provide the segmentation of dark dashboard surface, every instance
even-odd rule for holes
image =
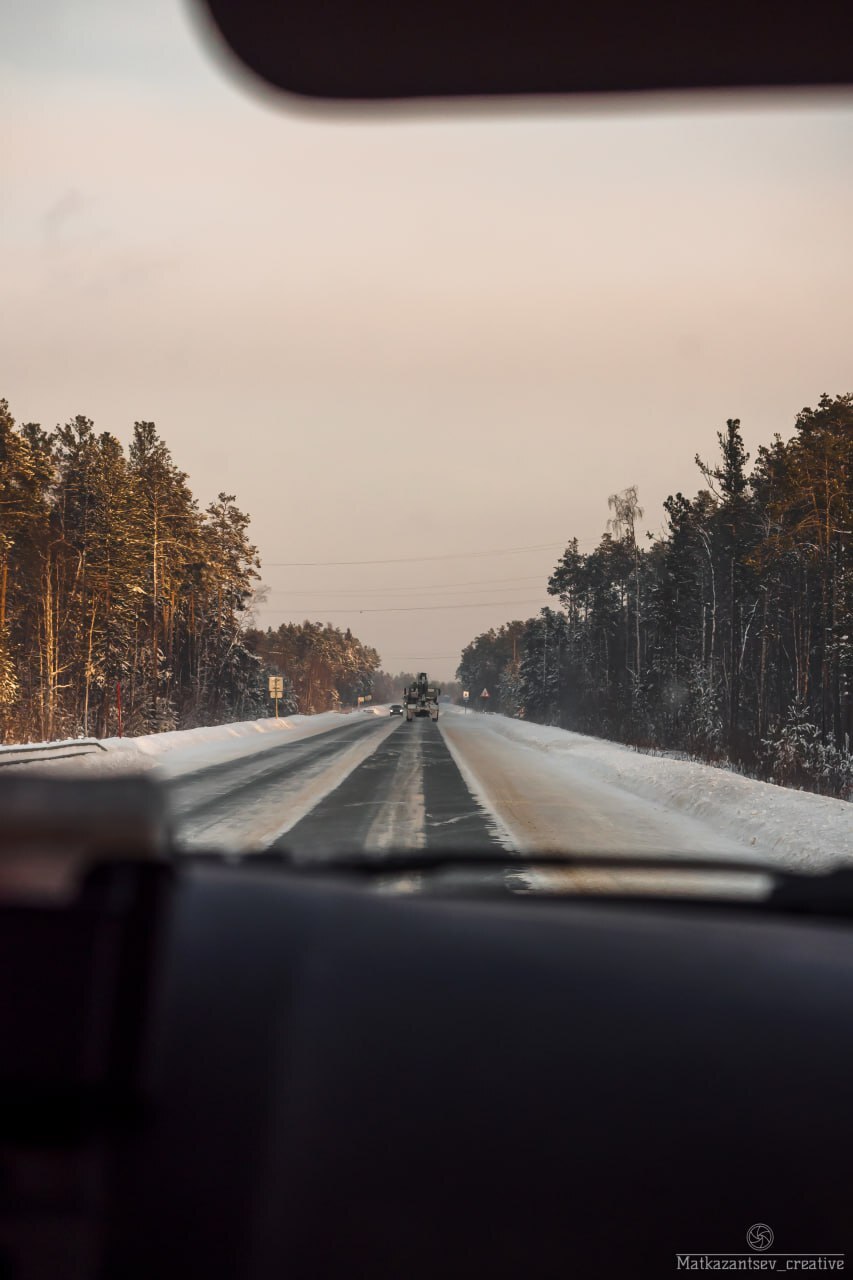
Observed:
[[[297,878],[277,871],[201,867],[181,873],[173,891],[154,1038],[158,1069],[152,1118],[121,1149],[107,1273],[117,1276],[213,1276],[668,1275],[679,1251],[747,1253],[744,1234],[753,1222],[772,1225],[778,1251],[844,1251],[850,1238],[853,1035],[853,939],[847,925],[734,908],[509,900],[505,902],[377,895],[355,885]]]

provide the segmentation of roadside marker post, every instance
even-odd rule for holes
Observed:
[[[469,697],[469,691],[465,690],[462,694],[464,705],[464,709],[466,715],[467,713]]]
[[[279,700],[283,695],[283,678],[280,676],[271,676],[268,678],[269,684],[269,697],[275,700],[275,717],[278,721],[279,715],[279,711],[278,706]]]

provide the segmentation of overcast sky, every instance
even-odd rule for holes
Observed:
[[[250,513],[270,595],[258,615],[264,624],[312,617],[346,626],[379,649],[385,666],[452,675],[462,645],[487,627],[537,612],[548,573],[571,535],[591,549],[606,524],[608,494],[637,483],[648,529],[660,530],[664,496],[700,486],[693,454],[714,455],[716,429],[740,416],[750,448],[791,431],[795,413],[822,394],[853,391],[853,95],[758,97],[687,105],[684,98],[603,109],[592,105],[348,117],[289,110],[287,100],[252,90],[216,58],[181,2],[24,0],[0,7],[0,389],[16,418],[51,425],[82,412],[127,443],[134,419],[154,419],[203,504],[224,488]],[[399,563],[300,567],[318,561],[394,561]]]

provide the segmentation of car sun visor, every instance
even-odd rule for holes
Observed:
[[[318,99],[351,101],[494,95],[550,95],[715,88],[850,85],[853,42],[853,5],[837,0],[749,0],[609,0],[580,4],[541,0],[512,4],[470,0],[306,0],[194,0],[205,20],[244,66],[275,88]]]

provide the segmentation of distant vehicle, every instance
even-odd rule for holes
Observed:
[[[434,722],[438,719],[439,711],[439,698],[442,691],[435,685],[431,684],[426,673],[421,671],[413,684],[407,687],[404,692],[407,721],[411,722],[416,716],[421,717],[429,715]]]
[[[404,707],[400,704],[391,704],[389,715],[394,716],[398,716],[402,717],[404,714]]]

